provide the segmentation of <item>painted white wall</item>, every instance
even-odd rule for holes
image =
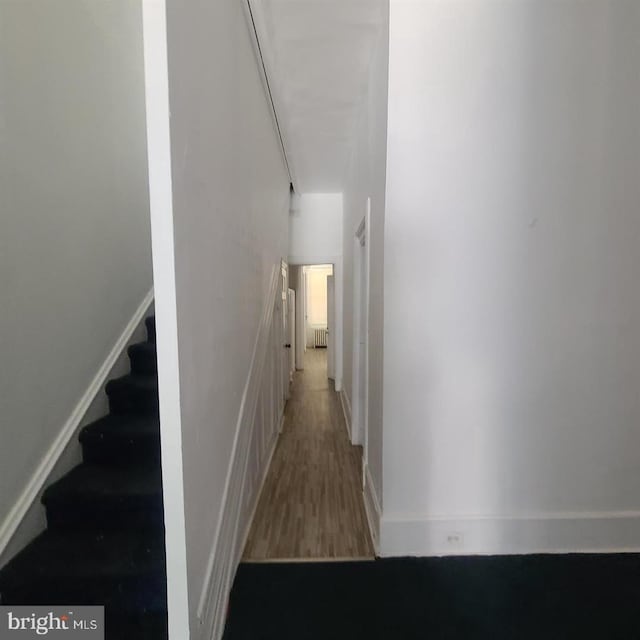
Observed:
[[[143,60],[140,1],[118,0],[108,3],[79,0],[57,3],[26,0],[0,3],[0,301],[0,417],[2,425],[0,511],[0,526],[58,435],[152,285],[145,131]],[[99,408],[107,409],[104,397]]]
[[[640,289],[637,285],[640,229],[640,126],[640,75],[636,72],[640,53],[640,4],[629,0],[520,1],[391,1],[390,29],[387,200],[385,225],[384,388],[384,484],[383,553],[490,552],[637,548],[640,530]]]
[[[355,141],[344,179],[344,233],[343,240],[345,285],[344,290],[344,388],[349,404],[353,404],[352,378],[353,374],[354,292],[353,281],[354,245],[356,232],[366,212],[367,198],[371,198],[370,237],[369,362],[369,413],[368,465],[372,481],[378,500],[382,500],[382,464],[383,332],[383,311],[384,307],[383,288],[386,147],[387,107],[388,35],[388,1],[381,27],[370,64],[367,98],[362,105]]]
[[[342,236],[343,202],[341,193],[309,193],[300,195],[299,203],[295,211],[289,216],[289,262],[297,264],[310,264],[305,262],[309,257],[328,256],[333,258],[342,256]]]
[[[343,355],[341,347],[343,343],[343,229],[343,201],[341,193],[310,193],[300,195],[299,203],[289,217],[289,257],[288,261],[290,265],[333,264],[335,280],[336,316],[335,336],[336,344],[336,376],[335,380],[336,390],[340,391],[342,387],[343,371]]]
[[[163,50],[163,6],[144,15],[148,70],[156,75],[146,110],[158,116],[148,146],[156,153],[151,184],[157,327],[169,346],[159,349],[161,416],[167,538],[186,541],[186,558],[177,548],[170,558],[169,579],[179,585],[169,593],[169,621],[171,638],[209,638],[213,628],[198,624],[198,603],[206,601],[205,584],[212,549],[217,540],[219,555],[213,569],[228,561],[237,539],[218,538],[223,517],[221,511],[227,479],[231,477],[230,460],[253,349],[274,268],[287,253],[289,181],[262,81],[242,3],[232,0],[209,3],[192,3],[170,0],[166,4],[166,59]],[[168,104],[172,106],[169,131]],[[226,594],[219,592],[223,608]],[[220,601],[210,604],[218,612]],[[169,453],[165,443],[175,446]]]

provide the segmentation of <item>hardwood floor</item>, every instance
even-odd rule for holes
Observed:
[[[259,502],[243,556],[246,561],[283,561],[325,559],[373,558],[374,554],[364,510],[361,479],[361,448],[352,446],[348,439],[339,397],[326,375],[326,350],[309,349],[306,354],[304,371],[296,372],[285,414],[285,422]]]

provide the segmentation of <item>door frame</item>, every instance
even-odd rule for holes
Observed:
[[[291,266],[310,266],[322,264],[332,264],[335,281],[335,313],[334,324],[335,328],[334,332],[335,344],[335,389],[338,393],[342,390],[343,364],[343,261],[342,256],[337,256],[318,254],[310,254],[306,256],[289,256],[288,263]]]
[[[287,341],[289,353],[289,382],[293,383],[293,375],[296,369],[296,350],[297,346],[296,325],[296,311],[297,307],[296,302],[296,291],[289,286],[287,293],[288,310],[288,332]]]
[[[281,366],[280,377],[281,395],[283,404],[285,404],[290,396],[289,364],[290,352],[286,347],[289,335],[288,292],[288,283],[289,279],[288,274],[288,263],[283,259],[281,259],[280,272],[280,312],[281,316],[280,323]]]
[[[336,346],[334,334],[335,332],[336,309],[335,298],[335,275],[327,276],[327,377],[335,382],[336,372],[335,359],[336,353]]]
[[[370,297],[369,275],[370,261],[370,198],[367,198],[366,212],[357,228],[353,241],[353,290],[354,294],[353,309],[352,391],[354,400],[352,410],[352,443],[363,446],[363,484],[368,462],[368,415],[369,393],[369,319]],[[362,371],[360,365],[361,349],[364,349],[364,366]]]

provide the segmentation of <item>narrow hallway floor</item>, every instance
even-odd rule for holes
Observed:
[[[363,501],[361,479],[362,450],[349,442],[339,398],[326,374],[327,351],[310,349],[305,353],[305,371],[296,372],[285,412],[285,421],[262,492],[243,556],[243,561],[258,561],[373,558],[374,552],[370,538]]]

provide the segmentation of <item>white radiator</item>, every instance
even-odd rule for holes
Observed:
[[[325,328],[319,328],[321,329],[315,328],[315,340],[314,344],[315,348],[327,348],[327,338],[328,330]]]

